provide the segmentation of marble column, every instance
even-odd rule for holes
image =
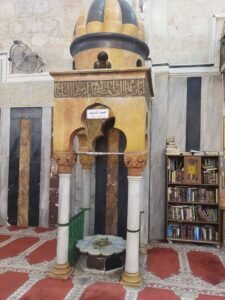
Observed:
[[[66,279],[71,275],[72,269],[68,262],[68,255],[69,233],[69,216],[70,194],[70,180],[71,174],[59,174],[59,195],[58,218],[57,242],[56,264],[53,271],[49,273],[49,277],[55,278]]]
[[[9,163],[9,159],[10,137],[10,108],[6,107],[5,108],[1,108],[0,129],[0,155],[1,159],[0,170],[0,224],[2,225],[6,225],[8,216],[7,212],[8,208],[8,181]]]
[[[139,249],[140,241],[140,214],[141,192],[141,174],[146,164],[147,160],[147,155],[131,155],[125,154],[125,163],[128,168],[128,203],[127,226],[127,241],[126,248],[125,269],[122,275],[121,282],[122,285],[138,287],[142,286],[142,277],[139,271]]]
[[[94,161],[94,157],[86,155],[82,155],[80,158],[80,162],[82,166],[82,205],[81,209],[85,210],[84,223],[84,236],[88,236],[90,233],[90,219],[91,199],[91,171]]]
[[[144,194],[146,175],[144,172],[141,177],[140,197],[140,253],[146,255],[147,253],[147,241],[148,233],[146,230],[146,225],[148,224],[148,220],[146,220],[146,213],[148,216],[148,210],[145,210],[146,200],[148,201],[148,199],[145,199],[144,196],[145,196]]]
[[[40,188],[40,192],[39,215],[39,226],[46,227],[48,227],[49,223],[49,187],[50,183],[49,170],[50,166],[51,146],[51,137],[52,129],[51,131],[52,121],[52,107],[43,107],[42,110],[42,126],[41,149],[41,165]]]

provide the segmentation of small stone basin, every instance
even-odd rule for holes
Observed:
[[[111,235],[95,235],[91,236],[86,236],[83,240],[79,240],[76,246],[79,251],[80,255],[80,262],[82,266],[85,271],[90,271],[110,272],[115,271],[124,266],[125,257],[126,241],[120,237]]]

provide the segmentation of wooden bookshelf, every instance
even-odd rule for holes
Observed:
[[[220,182],[219,178],[220,170],[220,156],[216,155],[190,155],[186,156],[180,155],[167,155],[166,159],[166,237],[167,241],[181,241],[199,243],[214,244],[219,245],[221,241],[221,223],[219,199],[220,199]]]

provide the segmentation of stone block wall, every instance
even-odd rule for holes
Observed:
[[[221,37],[223,26],[225,19],[225,8],[223,0],[180,0],[147,0],[141,1],[135,0],[131,2],[137,7],[141,6],[141,18],[144,23],[146,34],[146,39],[151,51],[151,56],[153,64],[166,63],[173,65],[179,64],[183,65],[190,64],[206,64],[215,62],[215,54],[218,59],[219,44],[218,44]],[[72,69],[72,59],[70,55],[69,48],[72,41],[73,32],[75,24],[79,15],[91,2],[87,0],[9,0],[0,2],[0,16],[1,20],[0,45],[0,52],[9,50],[12,45],[14,40],[21,40],[29,46],[42,58],[45,64],[42,70],[68,70]]]
[[[12,45],[14,40],[21,40],[26,44],[42,58],[45,64],[44,70],[72,70],[72,59],[70,55],[69,48],[72,39],[75,23],[82,9],[86,6],[89,1],[57,0],[9,0],[9,1],[0,1],[0,11],[1,27],[2,29],[0,33],[0,51],[8,51]]]

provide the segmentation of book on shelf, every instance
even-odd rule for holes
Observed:
[[[166,144],[170,144],[175,143],[175,136],[171,136],[173,137],[167,137],[166,140]]]
[[[174,187],[169,186],[167,191],[168,197],[168,201],[173,202],[179,202],[194,203],[198,203],[203,204],[201,203],[210,204],[218,204],[218,189],[195,187],[182,186]]]
[[[180,153],[180,149],[176,148],[166,148],[166,155],[179,155]]]
[[[196,150],[190,150],[191,154],[194,155],[204,155],[205,154],[204,151]]]
[[[214,156],[221,155],[220,152],[216,151],[205,151],[195,150],[191,150],[189,151],[181,151],[180,154],[183,155],[201,155]],[[223,156],[223,153],[222,154]]]
[[[218,242],[219,240],[219,234],[215,227],[206,225],[204,226],[200,225],[180,224],[182,225],[169,223],[167,227],[167,237],[171,239],[181,239],[199,241],[214,242]]]
[[[181,151],[180,154],[184,156],[187,155],[191,155],[193,154],[189,151]]]
[[[216,156],[220,154],[218,151],[204,151],[204,154],[207,155],[212,156]]]
[[[220,157],[217,152],[211,151],[200,151],[192,150],[182,152],[178,155],[168,155],[166,159],[167,184],[166,199],[166,218],[167,230],[166,232],[168,240],[179,240],[193,242],[202,242],[219,244],[221,236],[221,221],[219,201],[221,197],[220,190]],[[168,146],[169,151],[173,152],[175,148],[175,143]]]
[[[169,218],[170,220],[191,221],[212,222],[217,222],[218,220],[218,216],[217,209],[203,206],[181,205],[171,205],[168,210]]]
[[[166,151],[165,149],[166,155],[180,155],[180,150],[177,146],[175,142],[175,137],[173,136],[174,137],[170,137],[166,139]]]

